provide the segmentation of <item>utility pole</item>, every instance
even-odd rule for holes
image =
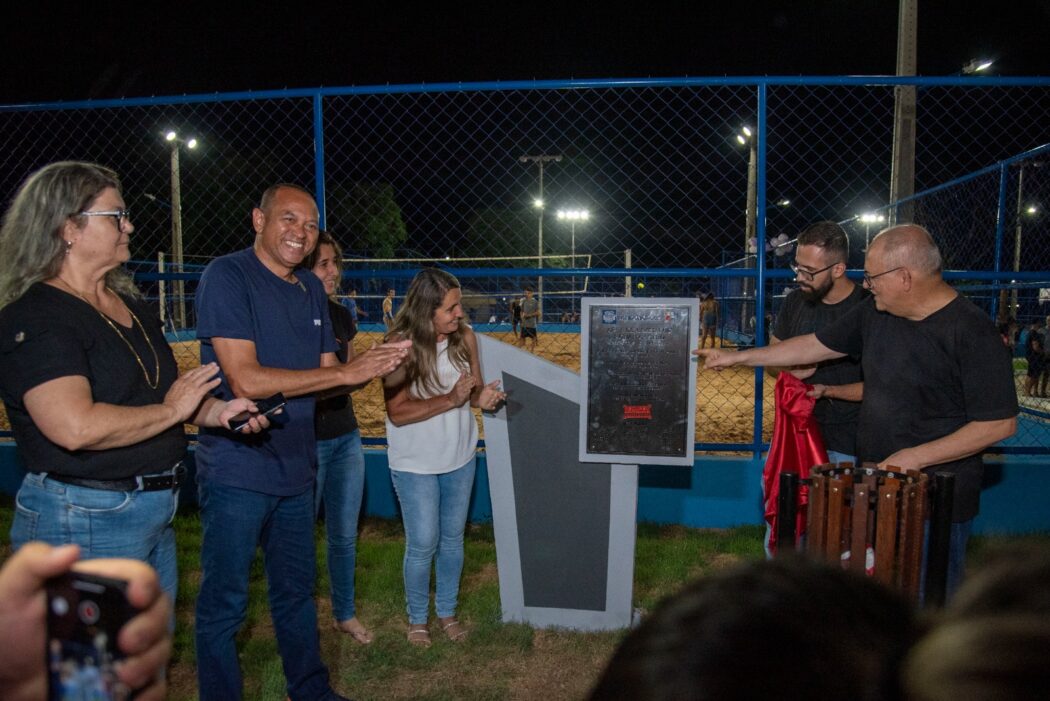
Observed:
[[[195,149],[199,143],[197,138],[183,139],[174,131],[170,131],[163,135],[165,139],[170,145],[170,166],[173,262],[176,272],[181,275],[184,271],[183,258],[183,238],[181,208],[181,191],[180,146],[184,145],[189,149]],[[175,317],[179,328],[186,329],[185,282],[182,278],[175,280],[174,291],[177,304]]]
[[[911,201],[903,205],[896,205],[900,200],[914,195],[916,115],[916,85],[895,87],[894,129],[892,151],[890,194],[889,201],[893,207],[889,213],[891,224],[912,223],[914,207]],[[917,0],[899,0],[899,14],[897,60],[897,76],[914,76],[917,72]]]
[[[534,200],[534,206],[539,210],[538,223],[538,268],[543,269],[543,223],[545,202],[544,197],[544,167],[546,163],[562,161],[562,155],[542,155],[523,155],[518,160],[523,163],[537,163],[539,168],[539,193],[538,198]],[[537,298],[539,302],[541,314],[540,319],[542,321],[543,295],[543,279],[542,274],[538,277],[537,286]]]

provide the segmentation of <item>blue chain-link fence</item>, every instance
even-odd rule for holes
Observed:
[[[719,301],[719,335],[723,345],[763,344],[791,279],[792,239],[808,223],[825,218],[843,222],[852,238],[851,268],[859,274],[866,242],[895,217],[925,224],[942,248],[951,281],[995,317],[1014,316],[1023,327],[1050,311],[1039,291],[1050,287],[1050,164],[1050,80],[971,78],[742,78],[609,81],[575,81],[325,89],[0,107],[0,192],[7,201],[30,172],[54,160],[81,159],[102,163],[120,172],[134,223],[133,266],[145,294],[157,301],[183,367],[197,363],[192,299],[199,273],[211,258],[251,244],[250,212],[264,188],[278,181],[294,182],[316,191],[324,224],[342,243],[346,252],[345,294],[353,287],[365,314],[361,345],[380,337],[381,297],[393,287],[397,302],[420,265],[443,265],[458,275],[465,286],[465,305],[477,329],[512,342],[509,305],[526,285],[539,289],[543,312],[539,352],[556,363],[579,368],[578,309],[581,296],[693,296],[711,291]],[[702,450],[760,450],[772,427],[771,381],[760,371],[699,373],[697,443]],[[896,101],[902,93],[914,96],[914,195],[890,202]],[[1050,402],[1024,395],[1021,428],[1006,450],[1050,452]],[[382,399],[374,388],[354,395],[366,437],[383,438]],[[558,215],[585,210],[587,218]]]

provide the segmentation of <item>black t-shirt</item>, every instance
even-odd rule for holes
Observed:
[[[971,421],[1001,420],[1016,416],[1018,409],[1010,356],[989,316],[961,295],[921,321],[911,321],[876,309],[872,298],[864,301],[843,318],[816,333],[819,341],[832,350],[862,357],[865,386],[858,433],[858,460],[878,462],[901,449],[913,447],[949,435]],[[977,515],[983,467],[980,454],[928,468],[928,472],[946,471],[956,474],[953,521],[966,521]]]
[[[315,413],[315,431],[317,440],[326,440],[336,438],[356,430],[358,425],[349,393],[317,401]],[[340,362],[346,362],[349,355],[349,347],[357,333],[357,327],[350,312],[344,307],[329,300],[328,307],[338,347],[336,354]]]
[[[847,297],[834,304],[827,304],[821,301],[808,301],[798,289],[787,296],[779,314],[773,335],[782,340],[816,332],[844,315],[868,296],[868,292],[856,285]],[[861,403],[827,398],[815,402],[814,415],[819,424],[826,448],[848,455],[856,455],[856,435]],[[814,374],[804,381],[810,384],[839,385],[858,383],[864,379],[859,357],[848,356],[819,364]]]
[[[5,404],[14,436],[29,470],[104,480],[118,479],[168,470],[185,455],[186,440],[180,423],[151,438],[129,446],[99,450],[69,451],[51,442],[38,429],[25,409],[23,398],[27,391],[51,380],[69,376],[85,376],[90,386],[94,402],[125,406],[142,406],[160,403],[177,376],[177,365],[154,311],[142,301],[122,298],[141,322],[155,350],[160,368],[158,387],[151,389],[134,354],[111,326],[85,301],[44,283],[37,283],[11,304],[0,310],[0,398]],[[155,371],[154,355],[134,320],[130,329],[113,322],[140,358],[151,380]]]

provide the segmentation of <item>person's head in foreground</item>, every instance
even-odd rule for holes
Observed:
[[[927,636],[914,647],[905,664],[903,678],[909,699],[920,701],[1013,701],[1024,699],[1044,699],[1050,696],[1050,547],[1027,545],[1002,550],[966,580]]]
[[[750,562],[700,578],[666,600],[622,642],[591,694],[591,701],[611,699],[749,701],[756,699],[842,701],[900,699],[897,669],[916,633],[915,613],[907,602],[873,580],[796,556],[785,555],[776,559]]]

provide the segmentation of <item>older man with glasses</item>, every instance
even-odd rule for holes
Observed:
[[[948,591],[953,592],[962,578],[966,542],[978,508],[983,468],[981,454],[986,448],[1016,432],[1017,400],[1010,357],[988,315],[943,281],[940,252],[927,230],[915,225],[901,225],[882,231],[873,241],[866,255],[864,281],[872,296],[842,318],[819,331],[771,346],[734,353],[720,350],[696,351],[705,358],[705,367],[718,369],[731,366],[802,365],[860,354],[866,383],[860,415],[857,450],[858,458],[885,466],[952,472],[956,477],[949,556]]]

